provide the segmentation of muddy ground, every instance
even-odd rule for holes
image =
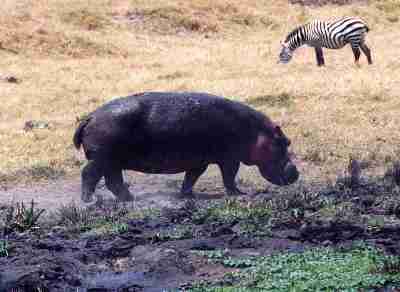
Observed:
[[[179,289],[183,291],[197,282],[223,283],[225,274],[236,270],[209,261],[197,252],[225,250],[229,255],[236,257],[266,255],[282,251],[299,252],[314,246],[348,246],[360,240],[382,248],[389,254],[398,254],[400,250],[399,189],[392,177],[343,177],[333,184],[325,182],[313,183],[303,181],[286,188],[270,188],[266,192],[246,183],[240,184],[250,195],[231,198],[224,197],[218,173],[211,169],[210,174],[200,181],[195,198],[183,199],[177,196],[181,176],[127,175],[131,191],[137,195],[137,201],[127,204],[116,204],[101,184],[96,192],[103,195],[103,200],[90,206],[81,205],[79,198],[79,180],[61,181],[35,188],[4,189],[2,196],[14,197],[16,201],[33,197],[39,202],[39,207],[45,208],[47,215],[43,217],[38,225],[28,230],[19,230],[15,228],[4,228],[0,239],[7,242],[7,254],[0,257],[0,291],[17,291],[12,289],[19,288],[23,291],[39,291],[34,289],[40,288],[44,291],[162,291],[166,289]],[[120,229],[113,232],[94,232],[89,219],[78,218],[75,226],[59,215],[60,206],[71,202],[71,198],[77,202],[73,206],[82,212],[89,210],[95,221],[102,218]],[[251,216],[244,216],[228,212],[215,215],[228,205],[233,210],[246,210]],[[145,212],[139,216],[125,215],[147,209],[149,206],[160,211],[154,212]],[[267,217],[262,208],[271,210]],[[5,205],[1,210],[4,216],[7,209]],[[252,210],[259,210],[253,215]]]

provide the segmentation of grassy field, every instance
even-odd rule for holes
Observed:
[[[15,76],[20,83],[0,82],[1,103],[0,108],[0,184],[21,183],[65,175],[76,175],[82,160],[73,147],[71,139],[79,117],[112,98],[146,90],[203,91],[221,95],[245,102],[261,110],[283,126],[285,131],[292,140],[293,149],[298,158],[315,167],[319,176],[335,174],[345,166],[350,156],[365,160],[368,167],[381,166],[396,159],[399,154],[400,84],[398,77],[400,41],[398,34],[400,27],[400,5],[398,1],[373,1],[345,6],[326,6],[318,8],[289,5],[287,1],[247,0],[195,0],[189,1],[167,0],[99,0],[95,1],[59,0],[4,0],[0,10],[0,77]],[[327,67],[318,69],[312,48],[300,48],[289,65],[276,64],[280,47],[279,41],[297,25],[315,18],[328,19],[345,15],[359,15],[367,21],[371,29],[367,41],[372,50],[374,65],[368,66],[364,57],[360,68],[355,66],[350,48],[334,51],[325,50]],[[26,121],[33,121],[33,130],[23,130]]]

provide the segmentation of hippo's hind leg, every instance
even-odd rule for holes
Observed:
[[[240,162],[238,161],[225,161],[218,163],[218,165],[221,171],[225,188],[228,195],[240,195],[245,194],[244,192],[240,191],[237,187],[235,182],[235,178],[240,166]]]
[[[208,166],[209,165],[205,165],[197,168],[186,171],[184,179],[181,190],[181,194],[185,196],[189,196],[192,195],[192,190],[194,185],[198,179],[206,170]]]
[[[105,174],[105,182],[108,189],[121,201],[132,201],[133,197],[129,191],[127,187],[123,181],[122,170],[123,169],[110,167],[111,168],[108,168]]]
[[[92,201],[92,196],[95,191],[96,186],[104,174],[102,164],[97,161],[93,160],[90,160],[82,170],[81,179],[82,180],[81,185],[82,190],[81,197],[82,201],[87,203]]]

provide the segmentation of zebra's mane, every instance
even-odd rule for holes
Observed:
[[[295,36],[300,32],[300,29],[305,25],[302,25],[295,28],[295,29],[288,34],[285,40],[285,42],[287,42]]]

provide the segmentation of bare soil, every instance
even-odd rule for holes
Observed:
[[[79,206],[88,206],[88,204],[83,203],[80,198],[81,189],[79,177],[52,180],[34,185],[21,185],[6,187],[0,190],[0,194],[3,203],[18,202],[30,202],[33,198],[38,208],[44,208],[48,210],[54,210],[64,205],[68,205],[72,202]],[[126,171],[124,174],[125,183],[129,185],[129,189],[135,198],[134,202],[137,208],[155,208],[172,207],[183,201],[180,195],[180,189],[183,178],[183,174],[169,175],[145,174],[131,171]],[[216,166],[210,166],[207,172],[199,181],[195,188],[194,198],[203,199],[222,198],[224,191],[222,180],[219,171]],[[94,203],[96,201],[96,197],[100,196],[105,199],[115,198],[105,186],[103,179],[97,186],[95,194]],[[242,172],[245,173],[249,170],[243,169]]]

